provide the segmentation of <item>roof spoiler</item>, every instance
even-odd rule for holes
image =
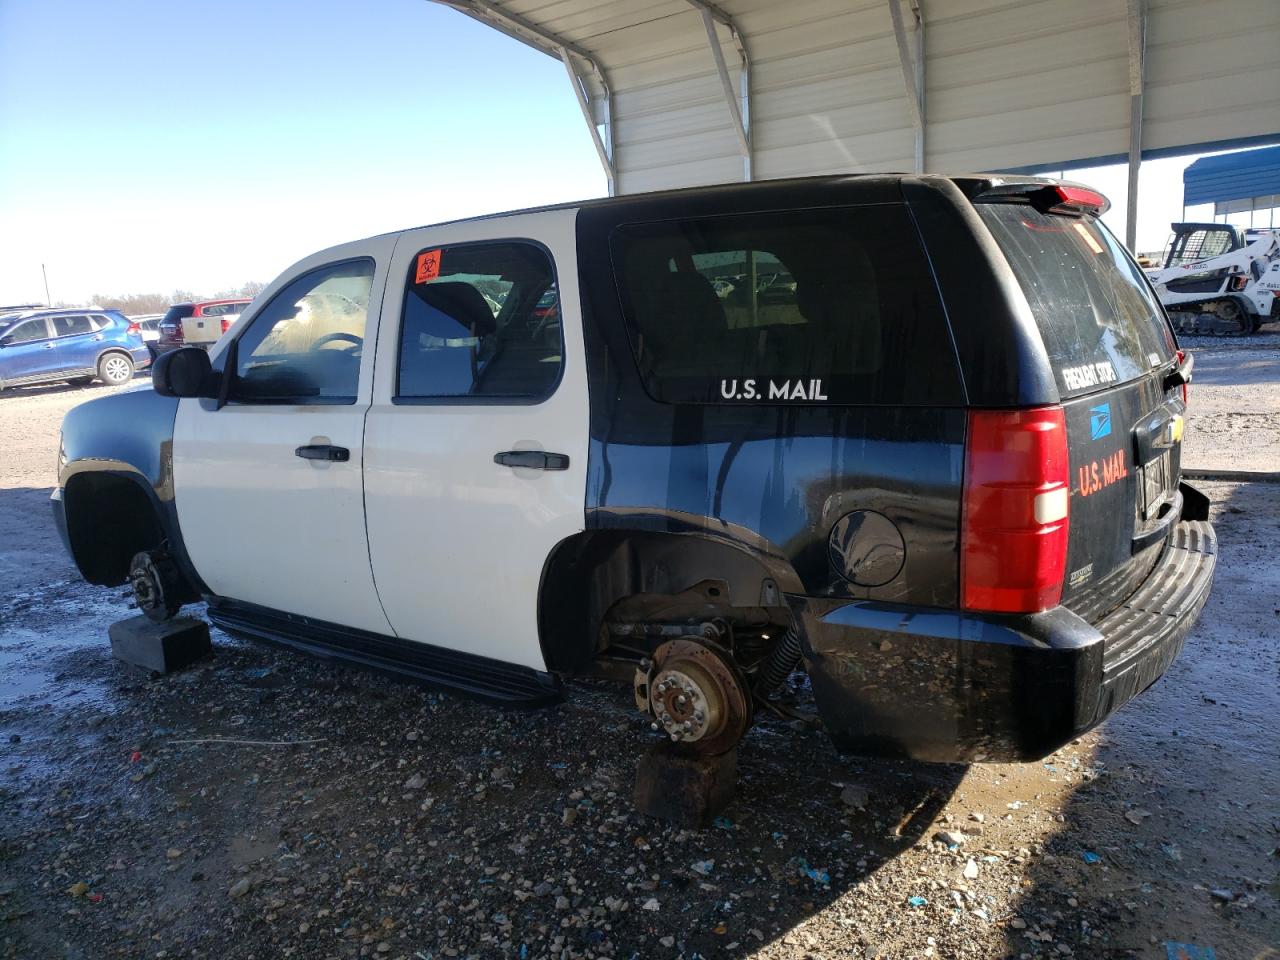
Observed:
[[[1064,182],[1048,183],[1041,181],[1020,182],[992,181],[990,186],[977,192],[972,198],[976,202],[993,202],[1026,201],[1042,212],[1074,216],[1100,216],[1110,208],[1110,201],[1101,193],[1091,188],[1078,184]]]

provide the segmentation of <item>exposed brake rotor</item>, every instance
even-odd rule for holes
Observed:
[[[635,695],[638,708],[652,717],[654,730],[663,730],[673,742],[683,744],[699,753],[712,754],[723,753],[737,744],[748,728],[751,716],[748,687],[728,655],[717,646],[692,637],[682,637],[664,643],[656,650],[652,660],[637,670],[635,677]]]

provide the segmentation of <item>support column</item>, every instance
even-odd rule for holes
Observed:
[[[1136,254],[1136,236],[1138,209],[1138,192],[1142,145],[1144,75],[1145,65],[1145,29],[1146,25],[1144,0],[1127,0],[1130,110],[1127,199],[1125,242],[1130,251]]]
[[[607,179],[607,191],[609,196],[616,195],[616,173],[613,157],[610,108],[607,88],[603,107],[604,113],[603,122],[604,134],[603,138],[592,113],[590,101],[585,81],[579,73],[567,48],[561,45],[558,49],[559,57],[564,65],[581,111],[586,122],[596,150]]]
[[[887,0],[898,50],[914,131],[914,172],[924,173],[926,162],[925,61],[922,0]],[[908,2],[912,18],[911,34],[909,38],[902,8],[902,2]]]
[[[734,21],[725,13],[707,0],[687,0],[691,5],[700,12],[709,47],[712,55],[743,160],[743,179],[750,182],[753,178],[750,115],[750,59],[745,42]],[[717,22],[727,28],[739,56],[739,91],[735,94],[717,32]]]

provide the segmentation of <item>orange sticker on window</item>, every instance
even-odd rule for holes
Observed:
[[[420,284],[434,280],[439,276],[441,264],[441,249],[435,249],[421,252],[417,258],[415,278],[415,283]]]

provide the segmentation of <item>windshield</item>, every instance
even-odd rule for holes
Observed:
[[[1076,395],[1134,379],[1172,359],[1176,347],[1161,309],[1141,271],[1110,232],[1096,220],[1042,213],[1028,204],[978,204],[978,210],[1008,260],[1031,307],[1063,396]]]

